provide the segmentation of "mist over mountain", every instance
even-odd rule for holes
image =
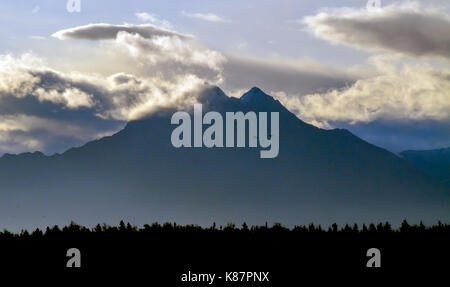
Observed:
[[[38,152],[3,156],[0,161],[0,228],[18,229],[57,224],[63,225],[72,220],[85,225],[93,225],[100,222],[115,223],[122,219],[138,224],[169,221],[185,224],[237,223],[262,224],[266,222],[281,222],[287,225],[317,223],[325,225],[335,222],[341,223],[389,221],[395,224],[406,218],[412,222],[422,220],[429,223],[450,220],[448,210],[450,201],[448,187],[439,185],[420,170],[400,157],[362,140],[345,129],[324,130],[303,122],[285,108],[279,102],[256,87],[251,89],[239,99],[226,96],[218,87],[209,87],[199,93],[198,99],[203,105],[203,112],[216,111],[224,115],[228,112],[280,112],[279,156],[272,159],[260,159],[258,148],[174,148],[171,143],[171,134],[175,126],[170,124],[173,109],[160,110],[145,119],[129,122],[121,132],[50,157]]]

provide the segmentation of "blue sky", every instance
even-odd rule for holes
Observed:
[[[370,142],[394,151],[436,148],[450,145],[450,26],[448,1],[382,1],[379,10],[367,11],[365,1],[147,1],[107,1],[81,0],[81,12],[69,13],[66,9],[66,1],[17,1],[2,1],[0,12],[0,154],[39,150],[51,154],[116,131],[127,121],[142,117],[161,106],[186,103],[186,96],[205,81],[220,86],[229,96],[238,96],[253,86],[257,86],[278,99],[301,119],[323,128],[346,128]],[[117,37],[104,39],[105,28],[117,32]],[[87,30],[98,38],[84,39]],[[138,33],[143,29],[151,29],[147,36]],[[85,25],[103,23],[108,27]],[[119,32],[127,25],[128,32]],[[178,35],[193,35],[189,39]],[[162,30],[171,32],[161,36]]]

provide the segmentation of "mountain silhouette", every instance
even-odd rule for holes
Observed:
[[[438,181],[450,186],[450,147],[445,148],[430,150],[409,150],[401,152],[400,155],[406,160],[414,165],[420,169],[425,173],[432,177]]]
[[[438,186],[418,169],[403,159],[383,149],[370,144],[343,129],[324,130],[301,121],[278,101],[254,86],[240,98],[228,97],[218,87],[210,86],[199,92],[198,99],[203,105],[203,112],[216,111],[224,115],[228,112],[279,112],[279,155],[272,159],[260,159],[258,148],[174,148],[171,143],[171,134],[175,126],[169,123],[175,110],[163,108],[144,119],[129,122],[124,129],[117,133],[52,156],[47,156],[39,152],[16,155],[4,155],[0,160],[0,227],[13,229],[55,224],[63,225],[72,220],[85,225],[92,225],[100,222],[117,223],[122,219],[138,224],[169,221],[184,224],[238,223],[261,224],[265,222],[281,222],[287,225],[317,223],[321,224],[384,221],[398,223],[405,218],[412,222],[420,220],[431,223],[450,220],[448,187]]]

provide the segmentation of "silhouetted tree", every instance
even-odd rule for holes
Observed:
[[[347,224],[345,224],[344,229],[343,227],[342,231],[348,233],[352,232],[352,231],[351,227]]]
[[[378,223],[376,228],[378,232],[384,232],[384,227],[382,223],[380,223],[382,222]]]
[[[407,219],[404,219],[401,224],[400,231],[402,232],[406,232],[410,231],[410,226],[406,220]]]
[[[29,236],[29,234],[27,230],[22,230],[20,236],[20,237],[24,238],[28,238]]]
[[[389,222],[385,222],[384,226],[383,228],[385,232],[392,232],[392,228],[390,223]]]
[[[332,231],[334,232],[338,232],[338,225],[335,223],[333,223],[331,227],[332,227]]]
[[[34,238],[41,238],[43,236],[43,232],[38,228],[36,230],[32,232],[31,236]]]
[[[229,222],[224,229],[224,231],[234,231],[236,227],[234,223]]]
[[[98,233],[102,232],[102,228],[100,224],[97,224],[93,229],[93,231]]]
[[[362,227],[362,232],[364,233],[368,232],[368,231],[367,227],[364,223]]]
[[[123,232],[124,230],[125,232],[126,228],[125,224],[123,220],[121,220],[119,224],[119,230]]]
[[[419,225],[419,229],[421,232],[425,231],[426,228],[425,227],[422,221],[420,221]]]

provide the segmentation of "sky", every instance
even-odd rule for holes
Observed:
[[[0,6],[0,154],[40,151],[50,155],[118,131],[129,121],[143,118],[161,107],[193,105],[197,91],[207,83],[219,86],[227,95],[238,97],[255,85],[277,99],[302,120],[322,128],[345,128],[367,141],[395,152],[410,149],[430,149],[450,146],[450,4],[447,0],[425,1],[377,1],[380,5],[367,7],[367,1],[350,0],[334,1],[264,1],[146,1],[80,0],[80,12],[67,8],[67,1],[5,1]]]

